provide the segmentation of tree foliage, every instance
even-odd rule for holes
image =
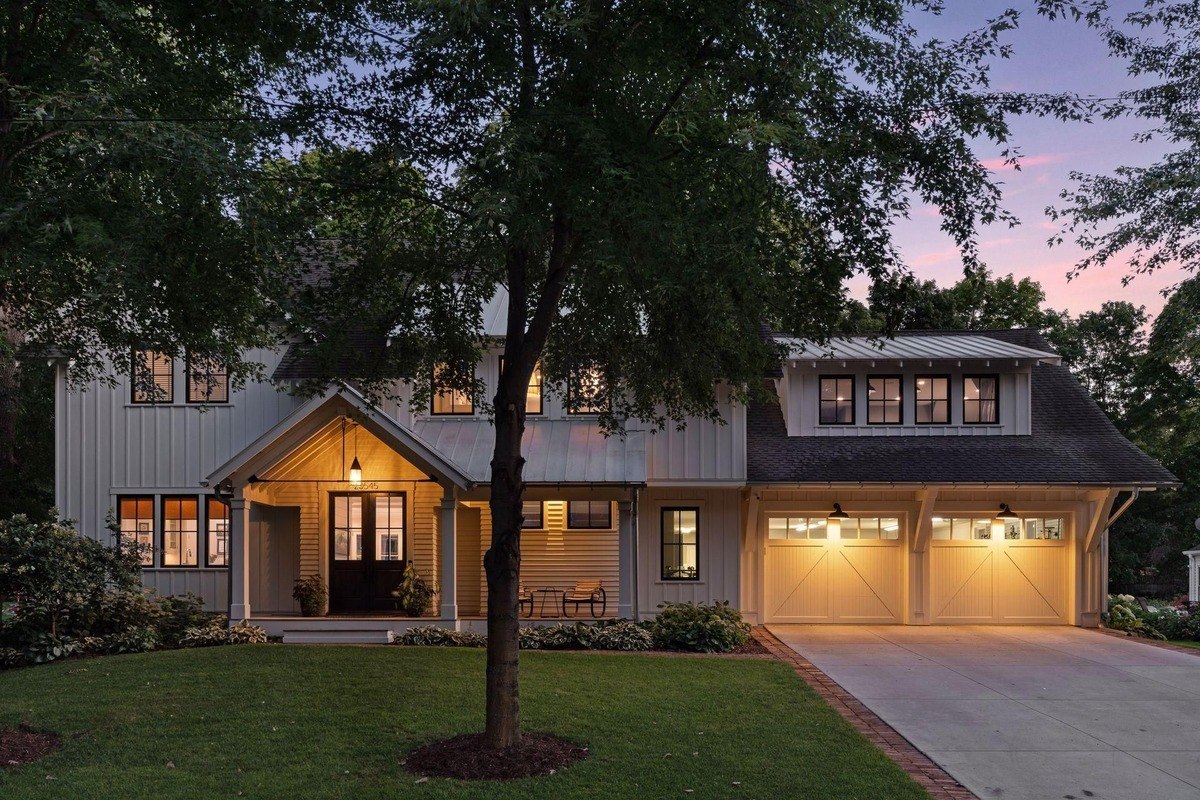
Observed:
[[[1043,329],[1054,324],[1059,314],[1042,308],[1045,294],[1040,284],[1029,278],[1015,279],[1013,274],[994,278],[986,266],[967,271],[963,278],[951,286],[942,288],[933,280],[920,280],[906,271],[874,283],[869,290],[867,306],[874,330],[941,330],[1028,327]]]

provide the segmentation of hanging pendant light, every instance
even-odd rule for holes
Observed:
[[[349,479],[352,486],[359,486],[362,482],[362,468],[357,456],[357,433],[358,425],[354,426],[354,456],[350,466]]]
[[[1019,515],[1012,511],[1010,507],[1007,503],[1000,503],[1000,511],[995,515],[995,519],[1003,521],[1015,520],[1019,519]]]
[[[839,503],[834,503],[834,510],[826,518],[830,520],[838,520],[849,519],[849,514],[843,511]]]

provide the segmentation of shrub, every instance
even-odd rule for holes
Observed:
[[[431,625],[411,628],[396,636],[393,643],[398,645],[421,646],[475,647],[485,647],[487,639],[485,635],[468,631],[456,631]]]
[[[297,579],[294,584],[292,596],[300,606],[302,615],[306,617],[322,616],[326,613],[328,600],[328,589],[319,575],[312,575],[308,577]]]
[[[519,647],[526,649],[565,650],[572,649],[577,650],[593,648],[596,637],[595,627],[578,623],[566,625],[538,626],[520,629],[518,636]]]
[[[593,645],[596,649],[620,651],[643,651],[651,649],[654,643],[653,634],[646,628],[634,622],[627,620],[620,620],[609,624],[605,624],[596,628],[593,641]]]
[[[726,601],[708,604],[684,603],[667,603],[659,606],[659,612],[654,622],[654,640],[657,645],[665,649],[699,652],[729,652],[745,644],[749,638],[750,626],[742,620],[741,614]]]
[[[225,625],[218,622],[211,622],[205,625],[189,628],[181,636],[179,642],[180,647],[187,648],[197,648],[224,645],[230,643],[229,631]]]
[[[261,644],[266,643],[268,639],[266,631],[262,627],[243,621],[228,628],[228,644]]]
[[[433,598],[438,591],[436,585],[425,580],[417,571],[411,561],[406,565],[400,584],[391,594],[395,597],[398,608],[407,615],[413,617],[423,616],[432,606]]]
[[[123,631],[100,637],[100,653],[109,654],[148,652],[156,649],[161,645],[157,629],[150,627],[132,627]]]
[[[211,624],[218,616],[203,609],[203,600],[191,593],[181,596],[168,596],[157,600],[160,613],[157,626],[159,637],[164,647],[178,647],[186,631]]]

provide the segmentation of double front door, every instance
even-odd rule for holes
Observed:
[[[401,581],[405,565],[405,546],[406,497],[404,493],[330,493],[329,543],[331,562],[329,587],[331,612],[387,612],[396,610],[395,599],[392,594]]]

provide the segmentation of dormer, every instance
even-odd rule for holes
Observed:
[[[1060,364],[1060,360],[1033,331],[996,332],[926,332],[899,334],[893,339],[863,336],[842,337],[823,344],[792,338],[779,339],[790,348],[782,376],[775,381],[789,436],[979,436],[1028,435],[1031,431],[1030,371],[1035,364]],[[1024,332],[1029,343],[1014,342]]]

